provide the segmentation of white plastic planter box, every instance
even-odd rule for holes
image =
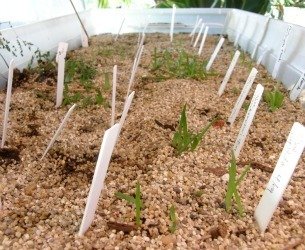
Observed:
[[[269,20],[266,26],[267,17],[235,9],[176,9],[175,26],[174,32],[190,32],[198,16],[210,27],[209,34],[228,34],[229,40],[233,41],[240,32],[238,43],[243,50],[247,51],[251,54],[257,45],[257,51],[254,56],[255,59],[259,58],[265,49],[271,50],[267,53],[262,62],[271,73],[278,57],[283,38],[289,24],[278,20]],[[125,21],[121,33],[138,32],[142,31],[144,26],[148,24],[146,32],[159,32],[168,33],[170,28],[171,15],[172,9],[147,9],[141,10],[119,9],[100,9],[96,10],[86,11],[80,14],[90,36],[105,33],[111,33],[116,34],[124,17]],[[81,43],[80,35],[81,27],[75,15],[68,15],[61,17],[52,19],[16,28],[14,32],[10,29],[1,31],[4,37],[13,42],[16,38],[16,33],[24,40],[31,42],[39,47],[43,51],[50,51],[55,52],[59,41],[65,41],[69,43],[69,49],[73,49],[79,47]],[[300,45],[304,44],[305,34],[305,28],[296,25],[292,25],[292,30],[279,72],[277,79],[282,81],[287,88],[291,88],[297,81],[301,74],[305,69],[305,47]],[[33,52],[26,50],[23,57],[15,58],[17,67],[21,69],[27,66]],[[1,60],[0,65],[0,73],[6,76],[7,70],[5,64]],[[8,62],[13,57],[5,51],[1,51]],[[5,80],[0,77],[0,86],[4,86]]]

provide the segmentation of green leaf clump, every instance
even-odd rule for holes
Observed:
[[[245,167],[240,176],[237,179],[237,168],[236,159],[233,151],[232,150],[231,162],[230,160],[229,169],[229,178],[227,190],[225,198],[225,207],[227,212],[230,212],[232,209],[232,203],[233,197],[235,201],[237,206],[238,214],[243,217],[244,211],[239,193],[237,188],[238,186],[245,177],[247,173],[250,169],[249,165]]]
[[[152,56],[152,62],[151,69],[157,81],[159,81],[175,77],[175,78],[179,78],[183,79],[188,78],[199,80],[201,79],[205,79],[207,74],[204,69],[206,62],[199,59],[197,55],[192,55],[183,50],[172,51],[166,50],[158,52],[155,47]]]
[[[268,104],[269,108],[270,111],[273,112],[281,107],[282,107],[284,99],[284,94],[279,91],[279,90],[276,89],[272,91],[266,91],[263,97],[264,101]]]
[[[136,225],[139,226],[141,225],[141,210],[143,206],[142,200],[141,197],[142,196],[141,193],[140,184],[138,181],[136,184],[135,197],[119,192],[117,192],[116,191],[115,196],[121,199],[125,200],[129,203],[133,205],[135,205],[135,215]]]
[[[175,133],[172,140],[172,146],[176,149],[178,154],[182,154],[185,151],[191,150],[195,150],[198,145],[201,141],[206,133],[213,124],[218,118],[218,117],[213,118],[212,120],[208,125],[201,129],[202,130],[198,133],[193,133],[188,130],[187,118],[186,113],[186,104],[185,104],[181,113],[179,122],[178,129]]]

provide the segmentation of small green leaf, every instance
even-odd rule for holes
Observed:
[[[176,211],[174,205],[171,205],[170,210],[170,219],[171,223],[169,229],[171,233],[174,233],[176,231],[177,225]]]
[[[134,197],[131,196],[120,192],[116,192],[115,195],[116,197],[127,201],[128,203],[133,204],[135,203],[135,201]]]

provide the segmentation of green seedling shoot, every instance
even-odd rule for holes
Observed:
[[[170,209],[169,213],[170,211],[170,221],[171,223],[169,229],[171,233],[174,233],[176,231],[177,227],[177,223],[176,210],[174,206],[175,205],[171,205]]]
[[[237,188],[238,186],[244,178],[249,170],[250,170],[250,166],[249,165],[245,167],[240,176],[237,179],[237,170],[236,159],[233,151],[232,150],[231,162],[230,160],[229,169],[229,178],[227,190],[225,198],[225,204],[226,210],[227,212],[231,212],[232,208],[232,203],[233,197],[235,201],[237,206],[238,214],[243,217],[244,211],[239,193]]]
[[[266,91],[263,97],[264,101],[268,104],[269,108],[270,111],[273,112],[277,109],[278,109],[283,106],[284,95],[278,90],[276,89],[272,91]]]
[[[117,192],[116,191],[115,196],[121,199],[125,200],[129,203],[135,205],[135,215],[136,225],[139,227],[141,224],[141,210],[143,206],[141,195],[140,183],[138,182],[137,181],[136,186],[135,197],[119,192]]]
[[[176,149],[178,154],[180,154],[185,151],[190,150],[195,150],[208,130],[218,118],[218,117],[213,118],[213,120],[198,133],[193,133],[188,130],[186,111],[186,104],[185,104],[181,113],[178,127],[178,131],[176,131],[172,140],[172,146]]]

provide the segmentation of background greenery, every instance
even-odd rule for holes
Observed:
[[[175,4],[179,8],[231,8],[235,8],[257,13],[265,15],[263,14],[269,13],[271,17],[282,19],[284,12],[284,7],[298,7],[305,8],[305,0],[156,0],[156,8],[171,8]],[[109,0],[98,0],[98,7],[105,8],[109,7]],[[119,0],[122,4],[127,5],[131,4],[132,0]]]

